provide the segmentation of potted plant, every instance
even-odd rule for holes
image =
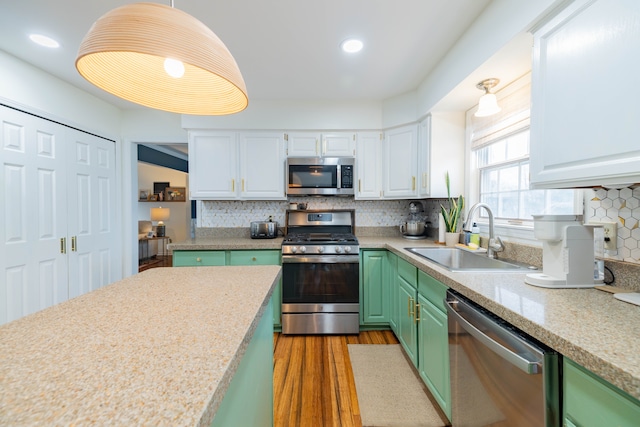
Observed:
[[[464,199],[461,194],[457,199],[452,198],[450,194],[450,178],[447,170],[445,177],[445,180],[449,205],[448,209],[441,204],[441,212],[444,220],[445,228],[445,241],[447,246],[453,246],[459,242],[459,236],[460,216],[464,208]]]

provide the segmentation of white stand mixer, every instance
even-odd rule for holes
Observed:
[[[533,273],[526,276],[525,283],[536,286],[550,288],[590,288],[604,282],[602,277],[594,278],[594,263],[595,259],[594,242],[594,225],[583,225],[581,215],[534,215],[534,234],[536,238],[543,241],[543,273]]]

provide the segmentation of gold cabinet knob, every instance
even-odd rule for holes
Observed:
[[[257,260],[256,257],[253,257],[252,260],[253,261],[255,262]]]
[[[199,257],[197,257],[196,260],[196,262],[200,262],[203,260]]]

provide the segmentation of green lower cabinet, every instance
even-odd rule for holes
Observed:
[[[399,311],[398,308],[398,274],[397,270],[398,256],[391,252],[387,252],[387,263],[388,267],[387,276],[387,280],[389,289],[390,301],[390,310],[389,325],[394,333],[398,334]]]
[[[419,293],[418,298],[419,307],[418,340],[419,345],[418,354],[418,368],[420,376],[447,417],[451,420],[451,393],[449,371],[448,326],[446,313],[442,311]]]
[[[636,399],[579,365],[567,358],[564,358],[563,381],[563,417],[565,426],[586,427],[614,426],[619,427],[637,427],[640,423],[640,402]]]
[[[281,250],[234,250],[232,251],[228,251],[229,260],[228,265],[235,266],[258,265],[281,265]]]
[[[418,366],[418,338],[415,307],[417,303],[417,268],[402,259],[398,258],[397,294],[398,322],[396,335],[409,358],[416,367]]]
[[[360,324],[364,326],[388,326],[390,315],[390,304],[388,280],[388,272],[387,250],[365,250],[361,252],[360,275]]]
[[[215,415],[212,423],[212,427],[244,426],[269,427],[273,426],[273,331],[271,305],[269,305],[255,332],[249,344],[237,370]]]
[[[226,251],[173,251],[172,258],[173,256],[173,267],[200,266],[222,266],[226,265]]]

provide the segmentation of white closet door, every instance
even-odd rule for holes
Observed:
[[[73,297],[92,291],[112,282],[118,275],[117,257],[119,236],[117,235],[116,216],[115,143],[78,131],[67,129],[68,154],[68,218],[69,252],[69,297]]]
[[[63,253],[66,234],[66,165],[64,137],[65,128],[60,125],[0,106],[0,163],[3,169],[0,179],[0,186],[3,190],[0,214],[0,324],[10,321],[68,299],[67,280],[67,256]]]

